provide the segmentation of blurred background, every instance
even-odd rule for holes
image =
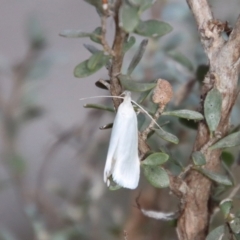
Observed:
[[[73,70],[75,66],[89,57],[89,53],[82,44],[91,42],[88,38],[69,39],[60,37],[59,32],[65,29],[79,29],[90,32],[100,25],[100,20],[94,8],[83,0],[0,0],[0,152],[0,240],[28,240],[125,239],[131,240],[176,239],[173,223],[166,223],[144,217],[136,207],[136,197],[145,209],[168,211],[177,211],[178,201],[167,189],[157,190],[148,184],[142,175],[139,187],[133,191],[122,189],[115,191],[109,191],[103,182],[102,177],[111,130],[99,130],[100,127],[113,121],[114,113],[82,108],[85,102],[80,102],[78,98],[100,95],[110,95],[107,91],[97,88],[94,83],[100,78],[108,79],[107,70],[102,70],[85,79],[78,79],[73,76]],[[151,81],[161,77],[170,81],[174,90],[174,98],[168,107],[169,109],[182,108],[197,109],[199,102],[199,91],[202,79],[207,69],[207,60],[199,41],[194,20],[184,0],[157,0],[153,8],[146,12],[144,19],[154,18],[169,22],[174,28],[171,33],[157,41],[150,41],[146,52],[134,75],[137,81]],[[189,158],[196,131],[193,126],[187,126],[173,118],[162,118],[159,123],[171,122],[165,128],[179,137],[181,143],[177,146],[167,144],[154,136],[149,139],[149,144],[155,149],[162,147],[170,148],[172,160],[168,167],[177,174],[180,168],[176,162],[185,165]],[[240,1],[231,0],[227,3],[223,0],[211,0],[211,5],[216,17],[233,25],[240,11]],[[128,65],[142,38],[138,37],[135,45],[124,58],[123,72]],[[108,19],[108,39],[111,43],[114,30],[114,20]],[[236,106],[232,115],[232,124],[238,124],[240,112]],[[95,99],[87,102],[112,105],[110,100]],[[230,154],[233,159],[237,159],[238,150],[234,148]],[[139,128],[144,128],[145,116],[139,115],[142,124]],[[154,108],[149,102],[145,107]],[[137,99],[137,94],[132,98]]]

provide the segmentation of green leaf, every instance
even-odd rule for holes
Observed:
[[[155,20],[148,20],[146,21],[140,21],[136,29],[135,28],[135,33],[139,34],[140,35],[148,37],[157,38],[161,37],[166,34],[172,31],[172,27],[167,23]]]
[[[193,120],[188,120],[183,118],[179,118],[179,122],[183,125],[191,129],[196,130],[198,129],[198,122],[197,122]]]
[[[137,101],[137,103],[141,104],[144,100],[148,97],[152,90],[147,90],[149,91],[145,91],[141,93]]]
[[[177,144],[179,143],[179,139],[174,135],[170,133],[165,131],[161,128],[159,129],[154,129],[155,133],[161,138],[167,141],[172,143]]]
[[[222,184],[228,186],[232,186],[232,183],[228,177],[224,175],[214,172],[212,172],[206,169],[200,168],[196,168],[196,170],[200,172],[207,177],[212,180],[220,184]]]
[[[101,38],[100,40],[102,33],[102,28],[101,27],[97,27],[92,33],[90,37],[90,39],[94,42],[101,44]]]
[[[135,6],[139,7],[139,12],[141,13],[151,7],[155,1],[156,0],[146,0],[148,1],[144,0],[129,0],[130,4],[134,5]]]
[[[239,234],[240,232],[240,218],[234,218],[233,220],[229,222],[230,227],[232,231],[236,234]]]
[[[152,185],[157,188],[161,188],[168,187],[169,185],[169,178],[167,173],[163,168],[159,167],[146,165],[142,165],[143,167],[143,171],[145,176],[151,185]]]
[[[225,200],[221,201],[220,206],[219,204],[220,209],[223,214],[225,219],[229,216],[231,210],[233,205],[233,200],[231,199],[223,199]]]
[[[101,15],[102,13],[103,15],[102,1],[98,0],[83,0],[86,2],[96,7],[97,12]]]
[[[86,104],[85,103],[84,108],[92,108],[101,110],[105,110],[111,112],[115,112],[113,108],[101,105],[95,104]]]
[[[227,148],[232,147],[240,145],[240,131],[233,133],[223,138],[209,148],[209,149],[214,150],[212,149]]]
[[[126,32],[133,32],[134,30],[137,26],[139,22],[139,19],[138,8],[130,5],[126,3],[126,1],[125,0],[120,9],[120,19],[119,26],[123,28]]]
[[[143,39],[141,43],[131,62],[130,63],[130,64],[127,70],[127,75],[129,75],[130,76],[135,68],[138,64],[142,58],[143,55],[146,49],[146,47],[148,43],[148,39]]]
[[[224,225],[222,225],[218,227],[211,231],[208,235],[206,239],[207,240],[222,240],[222,236],[224,236],[225,229]]]
[[[90,60],[85,60],[85,61],[77,65],[74,70],[74,76],[78,78],[81,78],[89,76],[93,74],[99,70],[100,69],[107,64],[110,58],[109,56],[103,55],[101,59],[102,60],[98,62],[93,69],[89,69],[88,65],[88,61]],[[94,53],[97,54],[99,53]]]
[[[204,79],[206,75],[209,70],[209,66],[207,65],[199,65],[196,71],[196,75],[197,79],[199,82],[203,82]]]
[[[98,128],[101,130],[110,129],[113,127],[113,123],[108,123],[110,124],[107,124]]]
[[[221,155],[221,158],[224,163],[225,163],[228,168],[230,168],[234,162],[235,160],[233,155],[232,154],[232,153],[225,151],[223,151]]]
[[[154,153],[150,155],[143,161],[141,163],[145,165],[151,166],[155,166],[160,165],[164,163],[168,160],[169,156],[167,154],[160,152],[156,153]]]
[[[94,46],[89,44],[83,44],[83,45],[89,52],[93,54],[102,51],[100,50]]]
[[[68,30],[64,30],[59,33],[59,37],[60,36],[68,38],[76,38],[89,37],[93,34],[91,33],[89,33],[81,31],[82,30],[67,29]]]
[[[193,161],[196,166],[201,166],[206,164],[206,160],[204,154],[199,151],[195,151],[194,153],[193,151],[192,157]]]
[[[123,48],[123,52],[125,53],[135,44],[136,40],[137,39],[133,36],[131,36],[124,44]]]
[[[221,114],[222,100],[221,93],[215,88],[214,88],[210,91],[209,91],[204,102],[204,112],[205,118],[209,128],[210,132],[215,132],[219,124],[221,118]]]
[[[93,54],[92,55],[89,59],[87,63],[87,67],[91,70],[95,69],[102,61],[102,59],[103,59],[105,55],[104,54],[101,50],[100,52],[97,52]]]
[[[170,51],[169,53],[168,51],[168,55],[177,62],[179,63],[191,71],[193,70],[193,66],[191,62],[186,56],[179,52],[174,51]]]
[[[183,110],[177,110],[173,111],[163,112],[162,115],[166,115],[175,116],[181,118],[196,120],[201,120],[203,119],[203,115],[198,112],[190,110],[185,110],[185,109]]]
[[[118,77],[120,81],[122,86],[127,90],[134,92],[142,92],[147,91],[155,87],[156,85],[156,83],[141,83],[133,81],[130,76],[120,74]]]

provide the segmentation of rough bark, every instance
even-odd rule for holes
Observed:
[[[219,90],[222,95],[222,105],[221,120],[217,130],[222,136],[226,135],[229,129],[229,118],[231,110],[235,102],[237,94],[237,84],[239,72],[240,52],[240,16],[227,41],[223,40],[222,33],[226,28],[226,24],[219,21],[214,18],[207,0],[186,0],[195,18],[199,32],[201,41],[209,61],[210,69],[204,80],[201,95],[201,104],[203,104],[206,95],[208,91],[215,87]],[[178,221],[177,232],[180,240],[201,240],[205,239],[208,231],[210,211],[208,204],[211,191],[212,182],[201,174],[191,169],[186,176],[185,181],[188,189],[183,198],[184,207],[181,215]],[[193,151],[199,150],[210,141],[210,134],[206,122],[202,121],[199,125],[196,139]],[[220,164],[220,158],[221,150],[215,150],[211,151],[207,149],[204,152],[207,161],[206,168],[212,171],[218,171]]]

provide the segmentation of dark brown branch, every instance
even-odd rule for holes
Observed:
[[[222,105],[221,120],[217,130],[223,138],[228,132],[229,128],[229,116],[236,99],[237,91],[236,92],[239,72],[240,24],[240,19],[238,18],[236,25],[231,34],[228,42],[225,42],[221,33],[224,29],[224,23],[214,19],[207,0],[187,0],[190,8],[196,20],[203,46],[209,60],[210,69],[204,80],[204,84],[202,88],[202,108],[206,94],[209,90],[215,87],[221,92],[222,98]],[[209,208],[208,202],[210,197],[212,182],[196,171],[190,170],[187,174],[185,180],[187,184],[187,190],[182,200],[184,203],[183,211],[178,221],[177,231],[180,240],[205,240],[208,231],[210,215],[212,211]],[[201,122],[198,127],[198,131],[193,151],[199,151],[211,141],[209,131],[205,122]],[[220,164],[220,158],[221,150],[215,150],[211,151],[207,149],[204,152],[207,163],[206,168],[211,171],[218,171]]]

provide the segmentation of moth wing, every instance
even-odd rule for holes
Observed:
[[[137,119],[136,114],[133,108],[131,102],[130,105],[126,106],[120,113],[121,122],[118,126],[118,142],[115,154],[114,153],[114,158],[116,161],[112,172],[113,180],[118,184],[123,187],[131,189],[135,189],[138,185],[140,172],[140,164],[138,154],[138,138]]]
[[[121,114],[119,110],[117,113],[114,121],[110,139],[109,146],[108,150],[107,157],[104,170],[104,182],[107,182],[107,178],[112,174],[112,172],[114,165],[114,154],[115,154],[118,143],[121,133],[119,127],[122,123],[120,115],[122,115]],[[120,104],[119,109],[121,106]]]

